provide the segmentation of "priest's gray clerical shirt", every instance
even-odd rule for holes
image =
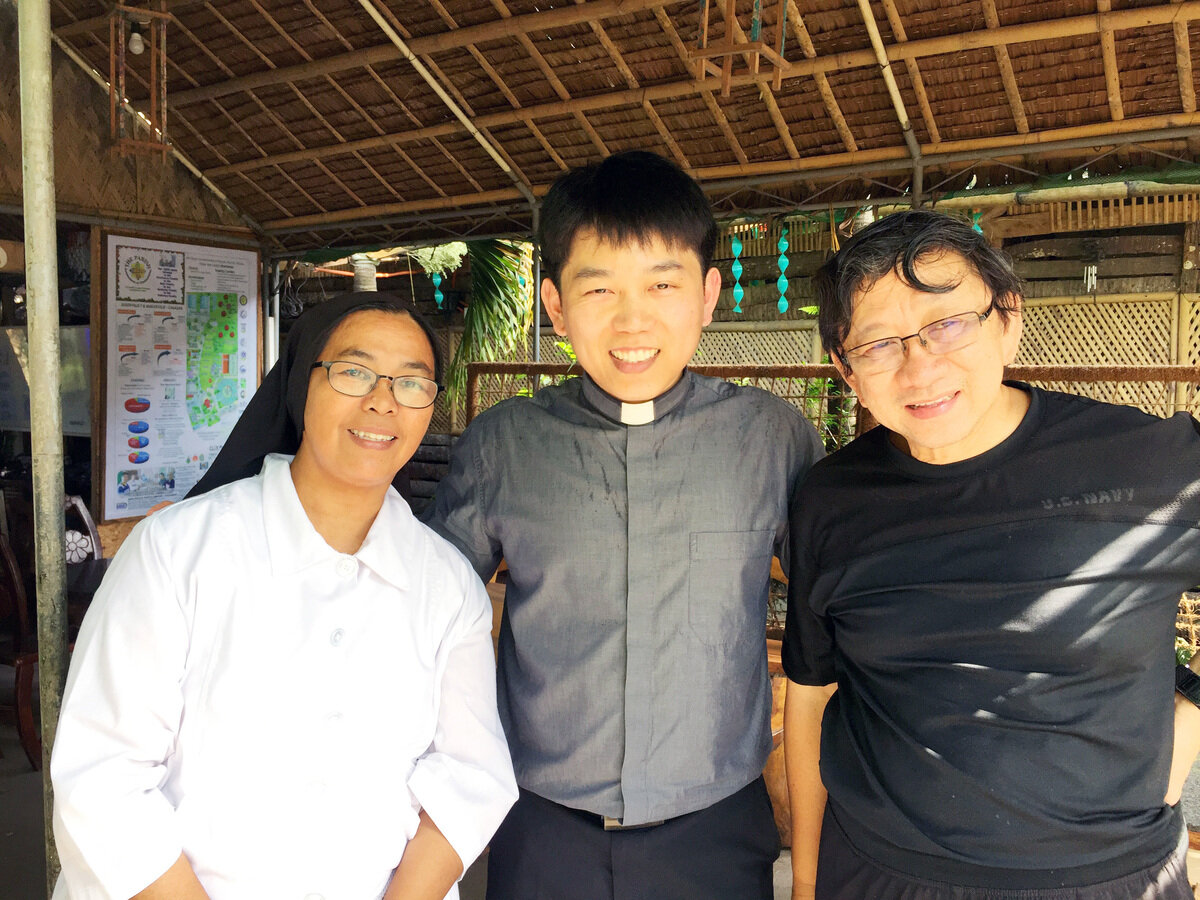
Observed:
[[[823,451],[815,430],[792,406],[768,393],[687,372],[667,394],[645,404],[622,404],[585,376],[495,405],[471,423],[453,450],[450,469],[427,516],[430,525],[459,548],[485,580],[506,560],[509,578],[498,652],[498,702],[519,785],[554,802],[636,824],[665,819],[707,807],[747,785],[760,774],[771,746],[769,719],[771,700],[765,653],[765,622],[772,555],[785,552],[790,493]]]

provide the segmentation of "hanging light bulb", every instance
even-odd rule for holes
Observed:
[[[128,42],[128,48],[130,53],[134,55],[141,55],[145,49],[145,42],[142,35],[142,27],[137,21],[130,24],[130,34]]]

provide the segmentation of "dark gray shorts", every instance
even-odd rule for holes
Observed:
[[[854,847],[836,820],[827,810],[822,829],[815,896],[816,900],[1194,900],[1186,874],[1187,837],[1184,833],[1178,846],[1164,858],[1144,869],[1114,879],[1080,887],[1035,889],[1006,889],[967,887],[914,877],[897,871],[864,856]]]

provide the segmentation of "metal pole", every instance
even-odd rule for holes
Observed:
[[[278,359],[281,349],[281,325],[280,310],[281,278],[280,263],[273,261],[271,265],[271,292],[270,296],[272,331],[272,356],[267,359],[264,368],[264,373],[272,367]]]
[[[540,205],[536,202],[531,204],[532,212],[532,227],[533,261],[534,265],[533,274],[533,362],[540,362],[541,316],[541,268],[540,245],[538,241],[538,234],[540,223]]]
[[[272,290],[272,273],[268,266],[263,265],[261,269],[259,303],[259,309],[263,317],[262,333],[263,337],[263,371],[268,370],[274,357],[273,334],[273,325],[270,315],[268,303]]]
[[[48,0],[22,0],[18,5],[24,217],[26,267],[36,572],[37,622],[39,657],[47,895],[51,894],[60,869],[52,831],[53,792],[48,773],[63,690],[67,660],[66,629],[63,464],[56,223],[52,130],[52,87],[50,41],[50,13]]]

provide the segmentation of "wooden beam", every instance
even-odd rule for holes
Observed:
[[[1177,71],[1180,90],[1181,105],[1184,112],[1196,112],[1196,101],[1193,78],[1192,59],[1188,21],[1175,21],[1173,25]]]
[[[746,164],[748,159],[729,123],[711,91],[700,91],[700,95],[729,144],[732,151],[741,164]],[[688,52],[666,12],[662,8],[654,9],[655,18],[675,50],[677,56],[686,69],[690,72]]]
[[[1006,43],[995,44],[994,50],[1001,75],[1002,82],[1012,113],[1016,129],[1021,134],[1028,133],[1030,129],[1009,55]],[[994,32],[1002,30],[993,0],[980,0],[988,29]]]
[[[522,47],[539,68],[550,85],[562,102],[570,102],[571,94],[526,33],[518,32],[515,36]],[[570,113],[597,149],[601,156],[609,155],[608,148],[596,130],[586,118],[581,109]],[[505,22],[511,23],[522,17],[513,15],[502,0],[492,0],[492,5],[500,14]],[[533,117],[524,117],[520,120],[529,127],[533,127]]]
[[[310,215],[272,220],[262,223],[267,230],[292,230],[296,228],[361,221],[411,213],[426,213],[442,209],[469,209],[475,206],[525,201],[518,191],[514,188],[471,194],[372,206],[358,210],[341,210],[319,215]],[[779,174],[783,178],[792,175],[798,176],[808,170],[828,167],[833,159],[848,166],[859,166],[890,159],[903,164],[910,162],[906,149],[900,146],[876,151],[860,151],[855,154],[839,154],[834,157],[808,158],[792,161],[754,164],[738,167],[717,167],[692,172],[702,183],[736,174],[744,176]],[[925,160],[931,165],[938,162],[938,153],[959,152],[963,146],[974,142],[945,142],[935,150],[931,146]],[[538,185],[533,188],[535,195],[544,195],[548,185]],[[1163,184],[1162,190],[1176,191],[1187,189]],[[1042,135],[1030,134],[1026,141],[1036,143]],[[1193,114],[1194,126],[1200,129],[1200,114]],[[1113,123],[1101,123],[1096,126],[1080,126],[1102,128],[1107,125],[1111,131]],[[1127,119],[1118,124],[1126,127],[1137,120]],[[1122,193],[1119,187],[1109,190],[1113,193]],[[1037,227],[1044,229],[1043,215]]]
[[[787,122],[782,114],[766,80],[778,81],[778,72],[768,72],[763,75],[764,80],[758,81],[760,98],[764,104],[790,159],[797,159],[800,155],[793,139]],[[723,10],[727,37],[734,43],[744,44],[748,43],[746,35],[735,15],[736,3],[730,2]],[[731,81],[731,67],[732,55],[725,56],[725,65],[722,71],[722,96],[729,96]],[[764,74],[759,72],[757,53],[745,53],[745,57],[747,65],[755,77]]]
[[[920,149],[928,167],[936,166],[948,156],[979,153],[993,156],[1022,155],[1035,152],[1040,145],[1077,140],[1094,140],[1097,147],[1110,146],[1115,142],[1105,139],[1120,135],[1133,136],[1169,128],[1194,128],[1200,134],[1200,113],[1130,119],[1114,122],[1102,122],[1017,136],[1006,135],[957,141],[944,141],[938,145],[925,145]],[[848,169],[911,159],[905,147],[893,146],[883,148],[782,161],[773,161],[741,166],[708,167],[695,170],[693,176],[702,181],[722,180],[778,174],[784,176],[811,170]]]
[[[1019,24],[910,41],[885,47],[888,59],[895,61],[1050,39],[1097,34],[1102,26],[1121,31],[1200,18],[1200,0],[1183,0],[1179,2],[1039,22]],[[570,115],[579,112],[640,104],[643,99],[662,100],[720,89],[720,78],[707,77],[654,85],[638,91],[616,92],[527,107],[515,121]],[[877,64],[873,51],[866,49],[795,61],[783,76],[784,80]],[[216,96],[261,85],[244,79],[230,79],[202,89]],[[312,73],[296,74],[297,67],[287,67],[249,77],[262,80],[262,84],[278,83],[292,77],[312,77]],[[747,73],[733,76],[732,83],[737,86],[772,81],[774,73],[764,72],[759,74]],[[448,124],[421,129],[425,137],[436,137],[460,132],[460,125]],[[501,116],[506,118],[488,124],[512,123],[509,113],[479,117],[483,120]],[[168,97],[172,105],[182,96],[195,94],[190,91]],[[585,7],[570,6],[562,8],[574,12]],[[252,167],[261,161],[246,161]],[[456,36],[469,29],[449,33]],[[393,139],[405,136],[391,135]]]
[[[533,31],[541,31],[620,16],[665,5],[669,0],[592,0],[581,6],[570,6],[504,17],[494,21],[415,38],[407,44],[414,54],[422,56],[494,40],[524,36]],[[258,73],[182,92],[169,98],[174,106],[185,105],[225,94],[251,90],[284,81],[303,80],[335,72],[392,62],[403,58],[397,47],[389,43],[363,49],[320,60]]]
[[[64,39],[96,32],[109,27],[110,14],[105,14],[78,20],[54,30],[54,36]],[[198,5],[205,0],[165,0],[165,6],[168,13],[172,13],[184,7]]]
[[[464,214],[473,207],[513,201],[526,202],[520,192],[515,187],[450,197],[376,205],[363,209],[341,210],[314,215],[272,220],[263,224],[267,231],[298,228],[312,226],[318,229],[326,225],[363,221],[408,213],[424,213],[440,209],[464,209]]]
[[[727,117],[714,96],[713,92],[706,91],[701,93],[711,114],[724,135],[740,164],[746,165],[749,161],[736,135],[731,128]]]
[[[909,60],[904,63],[921,111],[922,117],[931,141],[936,144],[941,140],[940,133],[935,120],[924,83],[916,60]],[[895,39],[899,43],[905,43],[908,39],[904,25],[894,0],[881,0]],[[794,0],[788,1],[794,4]]]
[[[853,153],[858,149],[856,141],[847,123],[824,72],[815,72],[813,76],[820,96],[846,150]],[[816,59],[817,53],[797,4],[795,0],[787,0],[787,17],[793,33],[806,59]]]
[[[760,98],[763,102],[775,126],[787,153],[790,159],[794,160],[799,158],[800,154],[791,135],[789,127],[768,84],[758,84]]]
[[[589,23],[592,31],[612,61],[630,89],[637,89],[640,85],[638,79],[625,61],[619,49],[608,36],[601,23],[593,21]],[[678,164],[687,171],[691,166],[681,148],[648,99],[640,104],[643,110]],[[578,4],[583,4],[586,0],[574,0]]]
[[[693,94],[700,90],[716,91],[720,85],[720,77],[711,77],[699,82],[673,83],[654,85],[638,90],[586,97],[479,116],[476,120],[477,127],[491,127],[547,117],[559,117],[585,111],[637,104],[647,99],[655,101]],[[1108,135],[1181,127],[1193,127],[1200,124],[1200,118],[1193,112],[1092,124],[1019,136],[1002,136],[946,143],[930,148],[928,152],[949,152],[947,146],[970,151],[1018,145],[1033,147],[1040,143],[1083,137],[1098,137],[1097,146],[1104,145],[1103,138]],[[407,144],[461,133],[461,127],[452,122],[333,145],[271,155],[204,170],[205,177],[210,177],[311,159],[342,155],[353,151],[393,144]],[[746,74],[734,77],[735,84],[765,84],[772,77],[769,73],[757,76]],[[821,165],[823,160],[834,159],[858,162],[864,150],[812,159]],[[868,155],[883,153],[879,158],[891,158],[891,152],[886,149],[867,151]],[[809,62],[825,62],[828,58],[822,57]],[[746,173],[734,170],[729,177]],[[865,51],[873,60],[875,54]]]
[[[1119,69],[1115,52],[1115,38],[1111,28],[1102,28],[1100,32],[1100,38],[1105,79],[1111,118],[1116,121],[1124,118],[1124,114],[1119,81]],[[1097,11],[1102,13],[1111,11],[1111,0],[1096,0]]]

